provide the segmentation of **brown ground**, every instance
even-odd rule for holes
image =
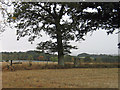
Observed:
[[[50,69],[32,70],[23,70],[9,71],[3,71],[2,74],[2,78],[3,88],[117,88],[118,86],[118,68],[75,68],[71,69]]]

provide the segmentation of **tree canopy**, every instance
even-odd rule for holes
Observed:
[[[40,32],[44,31],[48,36],[49,34],[50,38],[56,40],[53,42],[54,41],[49,41],[41,42],[38,47],[38,49],[42,49],[41,48],[41,46],[47,49],[51,50],[51,52],[58,52],[58,64],[60,65],[64,65],[64,55],[68,53],[70,53],[70,49],[76,49],[76,46],[73,46],[69,44],[71,40],[79,41],[80,40],[84,40],[84,36],[89,32],[92,32],[96,30],[101,28],[107,30],[108,30],[108,34],[111,33],[113,33],[114,30],[119,28],[119,18],[118,20],[119,3],[105,3],[101,2],[97,3],[91,2],[88,3],[84,2],[15,2],[13,3],[14,7],[14,13],[10,15],[9,14],[8,22],[15,22],[16,24],[17,31],[18,41],[20,37],[29,36],[29,41],[34,41],[36,37],[41,37],[42,35],[42,33]],[[92,12],[88,10],[91,8],[92,8]]]

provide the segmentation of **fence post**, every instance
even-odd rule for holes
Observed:
[[[12,66],[12,60],[9,61],[11,61],[10,65]]]

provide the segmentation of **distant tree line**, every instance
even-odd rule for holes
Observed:
[[[2,52],[2,60],[8,61],[9,60],[32,60],[36,61],[34,60],[39,61],[50,61],[57,62],[58,60],[58,59],[57,55],[53,54],[45,53],[37,51],[28,51],[26,52]],[[65,58],[65,62],[71,62],[72,60],[72,56],[68,55],[66,55]]]
[[[120,56],[116,55],[111,55],[101,54],[99,55],[93,54],[81,53],[83,54],[78,54],[79,59],[80,57],[84,57],[84,61],[87,62],[108,62],[112,63],[115,62],[119,62],[119,60]]]
[[[57,55],[51,55],[46,53],[46,54],[36,51],[29,51],[25,52],[2,52],[2,60],[48,60],[49,61],[51,57],[55,57]]]
[[[29,51],[25,52],[2,52],[2,60],[6,60],[4,61],[11,60],[32,60],[36,61],[34,60],[39,61],[50,61],[57,62],[58,60],[58,59],[57,55],[54,54],[44,53],[37,51]],[[113,62],[118,62],[118,61],[120,57],[120,56],[114,55],[115,56],[111,55],[101,54],[99,55],[93,54],[81,53],[83,54],[78,54],[78,56],[65,55],[64,59],[66,63],[67,62],[72,62],[76,59],[78,59],[82,62],[100,62],[98,63],[102,62],[104,63],[106,62],[115,63]]]

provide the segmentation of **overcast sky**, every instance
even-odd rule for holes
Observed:
[[[81,53],[99,54],[118,54],[118,45],[117,47],[118,41],[118,35],[116,34],[107,35],[106,31],[104,30],[98,30],[100,31],[95,31],[90,37],[90,33],[86,36],[85,37],[86,40],[85,41],[77,42],[71,42],[72,45],[77,45],[78,49],[76,50],[71,50],[72,52],[71,56],[72,55],[77,55]],[[45,35],[44,34],[43,38],[37,39],[36,40],[32,45],[29,41],[28,43],[28,39],[27,37],[23,38],[21,38],[18,42],[17,40],[16,31],[13,29],[7,29],[5,32],[0,35],[0,48],[1,52],[7,51],[8,52],[21,51],[36,50],[36,45],[41,41],[45,41],[50,39]]]
[[[117,43],[118,45],[118,34],[114,34],[108,35],[107,34],[105,30],[99,30],[95,31],[92,35],[93,36],[90,36],[90,32],[85,38],[85,41],[77,42],[71,42],[72,45],[75,45],[79,48],[76,50],[70,50],[72,51],[71,55],[77,55],[81,53],[99,54],[118,54],[118,48]],[[18,42],[17,40],[16,31],[13,29],[11,29],[7,28],[5,32],[1,34],[0,35],[0,52],[4,52],[4,51],[8,52],[21,51],[36,50],[36,47],[39,42],[49,40],[49,39],[50,38],[45,35],[44,34],[43,38],[37,39],[32,45],[29,41],[28,43],[28,39],[27,37],[23,38],[21,38]],[[2,17],[0,17],[0,20],[2,20]],[[93,10],[89,10],[87,11],[91,11]],[[65,18],[66,19],[67,19],[66,15]]]

